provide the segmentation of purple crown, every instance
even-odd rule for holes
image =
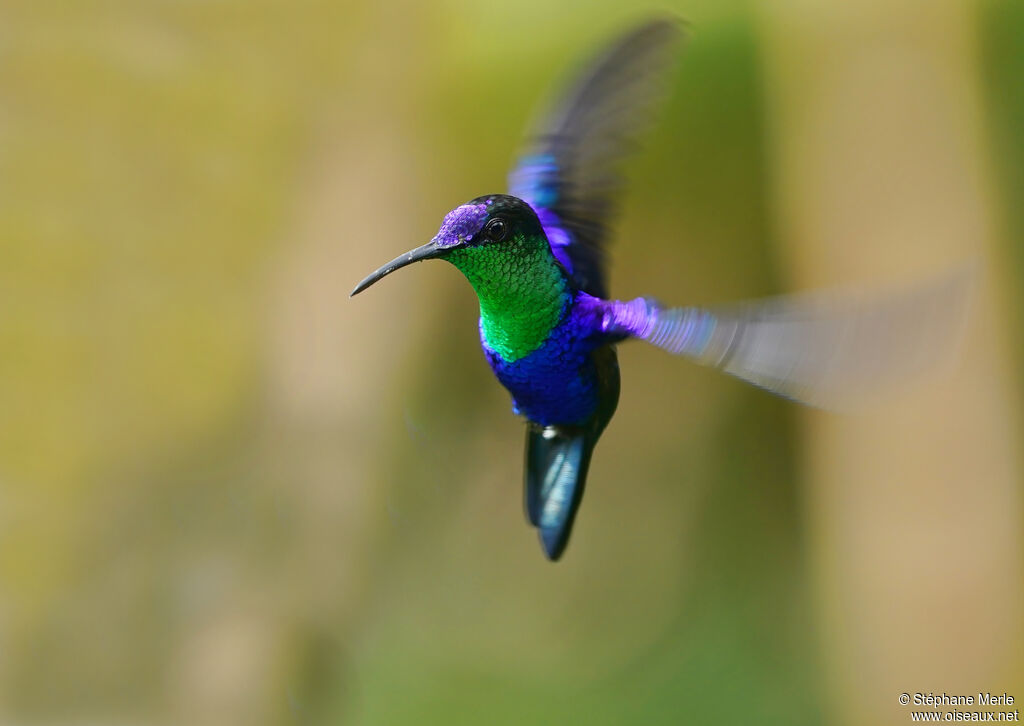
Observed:
[[[438,233],[432,241],[437,247],[444,248],[452,247],[472,239],[474,234],[480,231],[487,217],[487,206],[483,204],[466,204],[456,208],[446,215]]]

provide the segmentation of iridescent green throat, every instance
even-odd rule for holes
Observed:
[[[479,298],[483,335],[488,346],[509,362],[521,359],[542,345],[561,318],[570,294],[563,271],[556,262],[545,239],[519,237],[509,242],[454,249],[445,257],[466,276]]]

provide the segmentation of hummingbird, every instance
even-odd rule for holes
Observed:
[[[431,241],[395,258],[366,277],[351,292],[352,297],[396,270],[422,260],[441,259],[453,264],[467,279],[480,299],[479,335],[485,358],[498,380],[511,394],[513,412],[526,420],[524,508],[549,560],[559,560],[566,547],[583,494],[593,450],[616,410],[621,389],[616,345],[632,338],[719,369],[772,392],[813,406],[832,407],[923,369],[950,338],[948,322],[962,291],[960,276],[872,304],[859,304],[829,295],[781,297],[718,308],[666,307],[650,296],[622,302],[608,297],[606,250],[622,182],[619,166],[650,117],[683,34],[681,24],[673,18],[655,18],[622,35],[587,65],[536,125],[508,178],[509,193],[480,196],[448,212]]]

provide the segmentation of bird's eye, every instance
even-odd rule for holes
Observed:
[[[504,239],[507,233],[507,225],[503,219],[495,218],[488,223],[485,228],[485,234],[488,239],[492,241],[500,241]]]

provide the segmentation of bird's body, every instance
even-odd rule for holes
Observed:
[[[538,215],[527,202],[509,195],[492,195],[474,200],[451,211],[433,243],[449,251],[443,257],[457,267],[472,285],[480,302],[480,339],[484,354],[496,377],[512,395],[514,412],[528,419],[525,506],[530,520],[539,527],[546,552],[555,559],[565,546],[584,483],[592,449],[616,409],[619,395],[619,369],[613,344],[625,336],[603,328],[605,302],[582,291],[574,282],[570,268],[557,258]],[[459,239],[479,235],[492,218],[501,220],[505,235],[498,243],[463,246]]]
[[[593,63],[543,121],[509,178],[511,193],[479,197],[450,211],[432,241],[395,259],[360,282],[353,295],[402,266],[425,259],[442,258],[460,269],[474,289],[480,302],[480,339],[487,362],[513,398],[513,410],[526,418],[525,507],[530,522],[538,528],[546,556],[557,560],[566,546],[583,490],[593,448],[615,412],[621,387],[615,344],[632,337],[718,368],[777,393],[812,404],[826,405],[879,383],[883,373],[917,369],[943,340],[932,307],[943,300],[951,306],[962,289],[948,285],[875,308],[844,308],[823,300],[767,301],[733,309],[664,308],[648,297],[625,302],[608,299],[604,248],[620,182],[616,166],[651,105],[661,75],[680,36],[678,23],[659,19],[630,32]],[[901,335],[894,337],[885,326],[897,318]]]
[[[487,360],[499,381],[507,388],[513,397],[515,413],[523,415],[537,425],[584,425],[601,406],[603,394],[607,400],[617,388],[609,383],[617,378],[617,363],[611,338],[600,330],[601,310],[596,299],[578,291],[568,295],[559,321],[536,349],[516,360],[508,360],[491,346],[481,325],[481,341]]]
[[[447,259],[464,273],[480,300],[480,336],[482,348],[495,375],[513,396],[515,410],[538,425],[582,425],[599,409],[600,379],[595,351],[615,341],[601,330],[602,311],[598,300],[575,288],[566,269],[552,254],[549,242],[540,226],[523,223],[506,245],[453,251]],[[527,204],[510,196],[496,195],[472,202],[510,219],[516,211],[524,217],[532,213]]]

